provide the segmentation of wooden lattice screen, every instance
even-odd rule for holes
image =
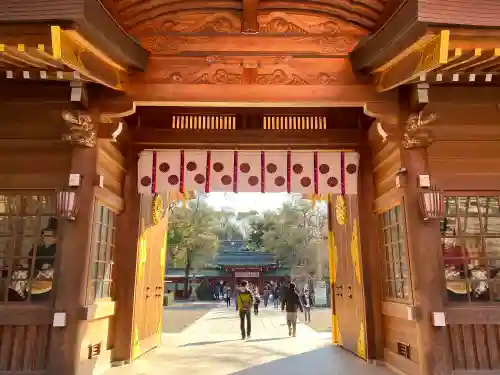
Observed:
[[[327,120],[325,116],[264,116],[262,125],[264,130],[323,130],[327,129]]]
[[[232,130],[236,129],[236,116],[232,115],[173,115],[172,129],[193,130]]]

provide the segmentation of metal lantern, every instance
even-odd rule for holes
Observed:
[[[419,192],[418,197],[421,214],[422,214],[424,221],[433,220],[439,220],[443,218],[444,214],[444,195],[441,189],[437,189],[434,185],[429,188],[425,189],[420,189]]]
[[[78,196],[75,191],[60,191],[57,195],[57,209],[59,216],[68,220],[75,220],[76,216],[78,212],[79,205]]]

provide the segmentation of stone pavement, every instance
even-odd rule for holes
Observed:
[[[163,374],[182,375],[260,375],[275,374],[298,375],[306,374],[325,375],[394,375],[390,370],[368,364],[340,348],[332,347],[330,335],[316,332],[304,324],[297,325],[297,338],[289,338],[284,315],[272,308],[262,309],[258,317],[252,315],[252,338],[244,341],[240,338],[238,317],[233,306],[229,309],[221,305],[206,314],[180,333],[163,335],[163,343],[161,347],[141,357],[130,365],[111,369],[105,375],[159,375]]]

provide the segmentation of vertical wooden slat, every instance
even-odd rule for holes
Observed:
[[[474,324],[473,328],[475,336],[476,349],[479,369],[490,369],[490,363],[486,333],[486,329],[485,325],[479,324]]]
[[[491,368],[496,370],[500,370],[500,334],[498,325],[487,325],[486,328],[487,342],[489,353]]]
[[[477,351],[475,340],[474,329],[473,325],[468,324],[466,325],[462,325],[464,345],[465,353],[466,369],[471,370],[478,368]]]
[[[14,336],[12,352],[11,366],[11,370],[18,371],[22,369],[23,359],[25,346],[26,342],[25,343],[26,337],[26,326],[16,326]]]
[[[14,330],[12,326],[2,326],[0,333],[0,370],[7,371],[5,370],[10,370],[10,366],[12,354],[12,346],[13,334]]]
[[[23,361],[22,369],[25,371],[32,370],[34,365],[35,359],[35,352],[37,348],[37,326],[28,326],[26,338],[26,342],[24,354]]]
[[[457,370],[461,370],[466,369],[465,357],[462,332],[462,327],[459,325],[450,325],[449,330],[449,334],[450,338],[452,355],[453,361],[453,368]]]
[[[37,340],[35,352],[34,370],[42,370],[46,369],[47,347],[49,340],[49,326],[42,326],[37,328]]]

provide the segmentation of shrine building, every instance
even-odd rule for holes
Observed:
[[[9,0],[0,9],[0,375],[86,375],[102,373],[113,364],[128,363],[161,344],[168,208],[192,192],[279,192],[305,194],[329,202],[329,253],[333,342],[363,360],[408,375],[499,375],[500,365],[500,4],[494,0],[209,0]],[[239,272],[260,272],[221,262],[231,279]]]
[[[283,282],[290,277],[290,269],[279,264],[274,254],[261,250],[251,250],[246,247],[244,240],[222,240],[219,249],[213,260],[200,269],[195,271],[191,271],[188,276],[190,283],[192,280],[196,286],[205,280],[213,287],[217,283],[227,285],[234,291],[241,281],[246,281],[258,287],[260,292],[263,293],[265,284],[272,284],[276,285]],[[185,268],[167,268],[165,278],[168,290],[174,292],[175,296],[180,298],[184,297]]]

